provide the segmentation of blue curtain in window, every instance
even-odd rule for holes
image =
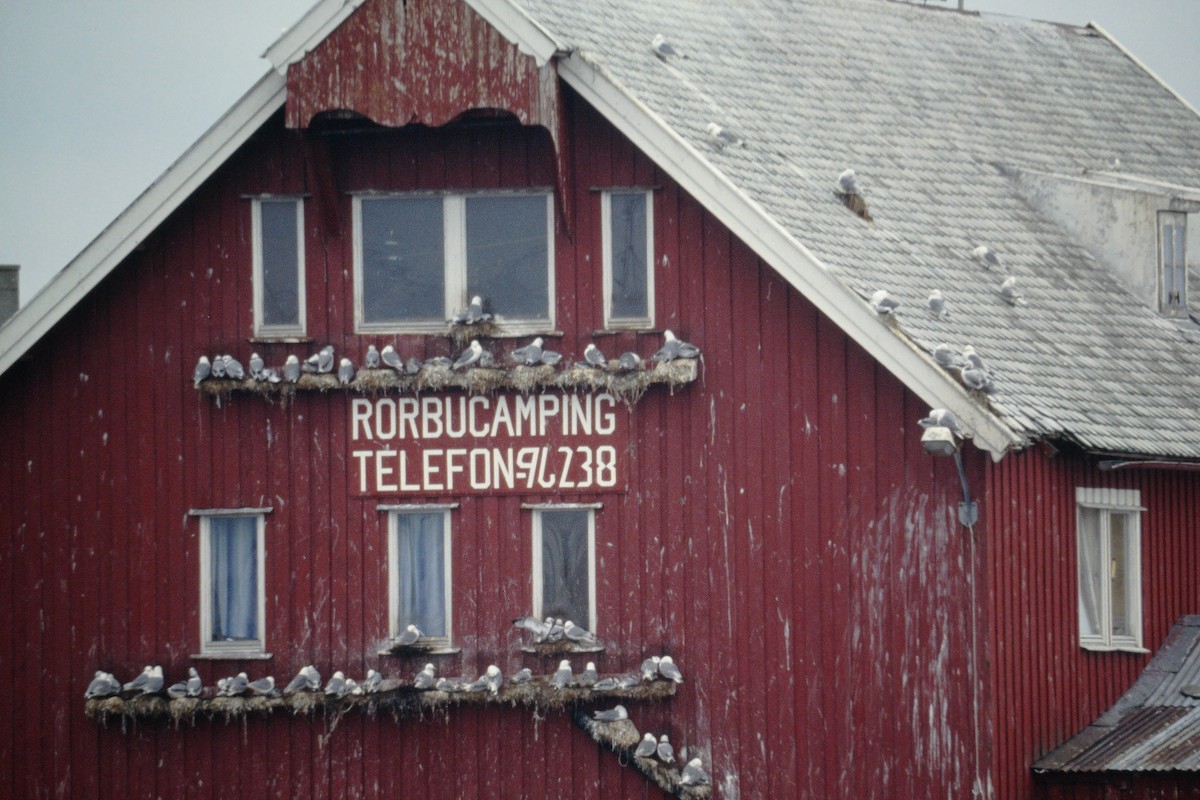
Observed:
[[[398,575],[399,591],[397,630],[402,632],[408,624],[416,625],[423,635],[430,637],[442,637],[447,635],[447,612],[445,600],[445,580],[444,515],[439,512],[424,514],[397,514]]]
[[[210,520],[210,529],[213,641],[255,640],[259,638],[257,611],[258,602],[257,569],[257,518],[252,516],[239,517],[215,517]]]
[[[584,628],[589,627],[588,534],[589,511],[585,509],[565,509],[541,512],[542,556],[542,614],[573,621]]]

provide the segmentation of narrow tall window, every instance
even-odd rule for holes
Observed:
[[[201,569],[200,594],[201,652],[207,655],[226,655],[232,657],[259,654],[265,650],[264,523],[262,509],[196,512],[200,517],[200,549]]]
[[[650,193],[645,191],[610,191],[602,194],[602,214],[604,259],[605,311],[606,327],[648,328],[653,326],[653,277],[652,206]]]
[[[255,329],[256,335],[268,337],[297,337],[305,334],[305,303],[303,225],[303,202],[297,198],[258,198],[252,203]]]
[[[594,534],[594,510],[589,507],[564,507],[534,509],[533,517],[533,614],[540,618],[548,616],[572,621],[594,632],[596,624]]]
[[[553,326],[552,209],[548,192],[528,192],[507,194],[359,196],[355,198],[355,272],[357,329],[362,332],[443,332],[447,320],[466,307],[473,296],[482,296],[488,310],[508,332],[543,331]]]
[[[1158,232],[1161,297],[1161,310],[1165,313],[1187,313],[1186,214],[1181,212],[1164,212],[1158,213]]]
[[[449,644],[451,640],[450,566],[451,562],[450,509],[444,506],[408,507],[389,511],[389,578],[390,634],[393,639],[405,631],[408,625],[415,625],[422,633],[422,642],[428,644]]]
[[[1078,488],[1077,493],[1078,519],[1079,617],[1081,646],[1092,649],[1141,649],[1140,522],[1140,493],[1136,490],[1096,489]]]

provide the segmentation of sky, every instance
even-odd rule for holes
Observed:
[[[21,304],[27,302],[182,154],[270,68],[260,54],[311,7],[315,0],[41,0],[0,3],[0,264],[21,264]],[[1079,24],[1095,21],[1191,103],[1200,108],[1200,0],[964,0],[967,10]],[[929,5],[956,6],[958,0],[928,0]]]

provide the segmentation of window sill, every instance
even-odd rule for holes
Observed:
[[[275,343],[290,344],[309,343],[315,340],[305,335],[287,334],[274,335],[270,334],[259,334],[249,338],[247,341],[252,344],[270,344]]]
[[[234,651],[213,652],[208,653],[192,654],[188,657],[194,660],[236,660],[240,661],[261,660],[269,660],[273,658],[273,654],[256,651]]]
[[[418,645],[408,646],[397,646],[378,650],[378,655],[385,656],[441,656],[456,655],[461,653],[461,648],[447,645]]]
[[[605,647],[601,644],[583,644],[561,641],[541,644],[522,645],[520,649],[523,653],[545,656],[578,653],[605,653]]]
[[[1096,643],[1081,643],[1080,647],[1085,650],[1092,652],[1099,652],[1103,653],[1112,652],[1124,652],[1138,654],[1147,654],[1152,651],[1136,645],[1107,645]]]

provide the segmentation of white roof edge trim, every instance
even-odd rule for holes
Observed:
[[[302,58],[322,41],[366,0],[317,0],[319,1],[262,53],[262,57],[270,61],[276,71],[285,74],[288,66]]]
[[[641,101],[624,90],[602,69],[575,53],[559,62],[559,75],[638,147],[660,166],[819,309],[930,406],[951,408],[964,426],[974,433],[974,443],[998,461],[1007,452],[1024,446],[1029,442],[979,405],[914,346],[889,331],[882,337],[883,325],[863,301],[829,271],[812,253]]]
[[[517,45],[519,51],[534,58],[538,67],[542,67],[554,57],[567,52],[568,48],[523,9],[519,7],[509,0],[465,0],[468,6],[482,17],[507,39]]]
[[[0,372],[1,376],[140,244],[244,143],[286,100],[286,80],[276,72],[270,70],[246,94],[152,184],[0,329]]]
[[[1185,98],[1169,85],[1165,81],[1100,25],[1094,22],[1088,22],[1087,27],[1092,28],[1162,87],[1166,90],[1179,102],[1195,114],[1200,117],[1200,112]]]

